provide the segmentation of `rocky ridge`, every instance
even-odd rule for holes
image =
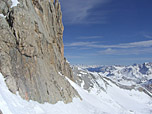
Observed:
[[[79,97],[77,92],[70,84],[66,79],[65,76],[73,80],[73,75],[70,66],[66,61],[64,57],[63,34],[64,26],[63,28],[62,19],[61,7],[58,0],[18,0],[19,4],[15,7],[11,7],[13,1],[9,0],[0,0],[0,14],[4,15],[0,17],[0,71],[6,79],[6,83],[11,92],[15,93],[18,91],[21,97],[27,100],[34,100],[42,103],[46,102],[55,103],[59,101],[63,101],[67,103],[72,101],[73,97]]]

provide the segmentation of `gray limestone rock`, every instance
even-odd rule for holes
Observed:
[[[76,90],[72,87],[65,77],[66,76],[72,80],[73,80],[73,75],[71,69],[69,65],[64,57],[63,34],[63,29],[61,8],[60,3],[56,0],[55,1],[51,0],[18,0],[20,3],[16,7],[10,8],[10,0],[0,0],[0,12],[7,17],[0,17],[0,71],[4,76],[6,80],[6,83],[11,92],[15,93],[18,91],[22,98],[29,100],[34,100],[42,103],[46,102],[55,103],[59,101],[63,101],[67,103],[72,101],[73,97],[80,97]]]

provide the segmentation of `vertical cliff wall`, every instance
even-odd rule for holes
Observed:
[[[57,0],[18,0],[19,4],[16,6],[11,8],[12,3],[11,0],[0,0],[0,14],[5,15],[0,17],[0,71],[5,77],[7,85],[11,92],[15,93],[18,91],[22,98],[29,100],[34,100],[42,103],[46,102],[55,103],[58,101],[63,101],[66,103],[71,102],[73,97],[79,96],[78,94],[65,78],[63,74],[73,80],[72,72],[69,65],[64,57],[63,34],[63,30],[64,28],[62,22],[62,16],[60,4]]]

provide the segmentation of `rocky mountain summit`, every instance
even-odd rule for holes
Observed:
[[[10,91],[14,93],[19,92],[21,97],[27,100],[34,100],[42,103],[46,102],[55,103],[58,101],[63,101],[66,103],[71,102],[73,98],[79,96],[77,92],[70,84],[66,79],[65,76],[73,80],[73,75],[71,69],[69,65],[64,57],[63,34],[64,26],[63,28],[62,19],[61,7],[58,0],[18,0],[16,6],[13,4],[14,0],[0,0],[0,71],[5,78],[6,83]]]

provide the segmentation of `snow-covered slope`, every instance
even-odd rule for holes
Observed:
[[[12,1],[12,4],[11,8],[13,8],[14,7],[18,5],[16,4],[19,4],[18,0],[10,0]]]
[[[101,76],[97,73],[90,73],[80,68],[77,68],[78,74],[79,76],[76,78],[81,78],[79,85],[71,81],[72,80],[67,79],[71,84],[79,93],[82,98],[82,101],[78,98],[73,99],[73,102],[68,104],[64,104],[63,102],[59,102],[55,105],[46,103],[44,104],[40,104],[36,102],[32,101],[26,101],[21,98],[18,94],[16,95],[12,94],[7,88],[3,77],[1,73],[0,76],[0,109],[3,113],[4,114],[152,114],[152,98],[143,92],[139,92],[138,90],[128,90],[122,89],[109,80]],[[91,90],[88,92],[83,88],[87,85],[85,84],[89,82],[88,87]],[[85,76],[89,78],[88,79],[83,77]]]

